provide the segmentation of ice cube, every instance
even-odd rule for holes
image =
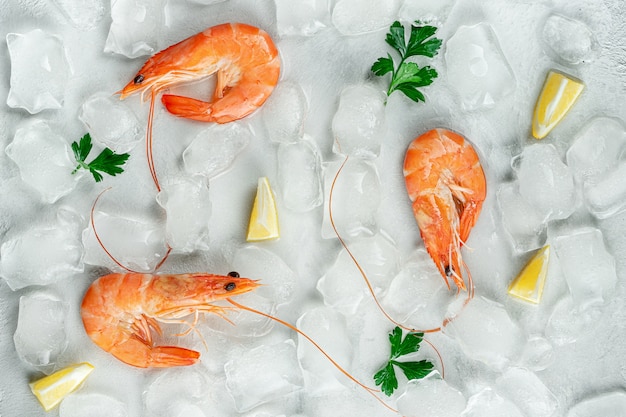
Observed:
[[[74,26],[80,29],[87,30],[95,27],[97,23],[101,20],[104,15],[105,9],[103,0],[53,0]]]
[[[7,105],[14,108],[25,108],[29,113],[34,114],[46,109],[60,109],[63,105],[66,87],[72,72],[61,37],[48,34],[38,28],[25,34],[11,33],[7,34],[6,39],[11,61],[11,67],[10,88],[7,99]]]
[[[498,190],[497,197],[501,212],[503,224],[505,229],[512,240],[513,246],[518,253],[524,253],[541,247],[545,241],[546,237],[546,224],[541,214],[522,197],[519,192],[519,183],[516,181],[502,184]]]
[[[69,305],[52,292],[46,291],[37,291],[24,296],[20,297],[19,312],[16,331],[13,338],[16,350],[20,359],[35,368],[47,373],[53,372],[56,362],[68,346],[67,335],[65,327],[69,309]]]
[[[622,162],[614,169],[599,178],[586,182],[584,188],[584,196],[586,205],[590,212],[596,217],[600,219],[605,219],[612,216],[621,211],[626,207],[626,183],[624,179],[626,176],[626,162]]]
[[[505,371],[497,380],[497,391],[515,403],[520,410],[526,415],[536,417],[551,417],[558,407],[558,402],[555,396],[533,372],[523,368],[512,367]]]
[[[313,141],[308,139],[292,144],[280,144],[278,151],[278,188],[285,206],[289,209],[298,212],[307,212],[321,205],[323,201],[323,196],[321,180],[321,158],[317,148]]]
[[[270,96],[262,107],[263,121],[267,130],[270,140],[280,143],[293,143],[302,138],[303,134],[305,117],[308,109],[307,99],[304,92],[298,83],[286,81],[278,84]],[[295,8],[290,4],[290,10],[300,10],[300,7]]]
[[[519,190],[522,197],[538,212],[541,217],[549,220],[564,219],[570,216],[576,208],[576,196],[573,177],[569,169],[562,161],[555,147],[551,144],[535,144],[524,148],[523,152],[512,161],[519,183]]]
[[[434,371],[426,377],[422,379],[409,381],[404,392],[398,398],[398,410],[403,416],[410,417],[417,417],[426,415],[430,417],[456,417],[463,412],[466,406],[466,400],[461,392],[455,389],[442,379],[438,372]]]
[[[372,377],[379,371],[389,358],[389,335],[393,326],[389,319],[382,314],[381,310],[369,293],[359,305],[355,314],[347,316],[348,335],[352,346],[352,353],[353,357],[349,371],[357,379],[364,382],[372,381]],[[424,344],[419,354],[405,357],[402,359],[413,360],[420,360],[425,359],[437,364],[433,357],[428,355],[433,352],[428,345]],[[344,384],[349,387],[353,384],[344,378]]]
[[[572,64],[578,64],[592,61],[597,54],[598,48],[598,43],[593,33],[588,26],[577,20],[572,19],[556,14],[551,14],[545,22],[543,29],[543,38],[547,45],[556,55],[567,63]]]
[[[574,305],[573,299],[569,296],[566,296],[557,302],[549,318],[545,331],[546,337],[552,342],[557,345],[563,345],[575,342],[580,335],[587,333],[597,326],[597,322],[603,312],[598,305],[590,306],[583,310]]]
[[[242,309],[227,309],[224,316],[211,314],[206,316],[205,320],[208,327],[212,330],[232,338],[254,338],[263,336],[267,334],[273,329],[275,322],[271,319],[261,315]],[[236,297],[233,301],[266,314],[275,315],[276,311],[276,303],[272,300],[255,293],[246,293]]]
[[[48,285],[70,277],[84,270],[81,258],[83,249],[80,240],[78,215],[69,209],[61,208],[58,213],[58,220],[49,224],[34,227],[15,237],[4,242],[0,248],[0,275],[5,279],[12,290],[16,290],[33,285]]]
[[[331,201],[329,201],[331,187],[341,165],[340,163],[329,163],[324,165],[324,188],[325,194],[324,217],[322,227],[322,235],[323,239],[336,238],[336,235],[332,227],[329,214],[329,206],[331,206],[334,223],[341,237],[352,237],[368,235],[373,235],[377,230],[376,217],[381,198],[379,177],[375,166],[367,161],[356,159],[349,159],[337,177]]]
[[[325,304],[331,306],[348,315],[354,313],[367,288],[366,284],[353,260],[344,249],[340,253],[334,263],[322,278],[318,281],[317,288],[324,297]],[[382,234],[378,234],[372,237],[362,238],[349,245],[350,250],[366,274],[371,284],[375,289],[388,286],[391,279],[397,272],[399,268],[399,254],[395,245],[388,237]]]
[[[547,368],[553,362],[553,348],[551,343],[543,337],[536,336],[529,339],[522,353],[521,364],[528,369],[532,371],[541,371]]]
[[[59,417],[82,417],[86,416],[93,417],[128,417],[127,406],[117,399],[110,396],[99,393],[74,393],[63,400],[59,406]]]
[[[582,228],[556,238],[554,245],[558,260],[566,280],[576,308],[585,309],[594,304],[601,304],[613,294],[617,281],[615,259],[606,249],[601,231],[593,228]]]
[[[402,323],[421,329],[427,329],[439,327],[442,323],[447,305],[453,296],[448,290],[438,271],[427,252],[423,249],[418,249],[404,265],[391,283],[383,301],[385,308],[390,315]]]
[[[158,50],[157,40],[165,23],[165,6],[166,0],[111,0],[111,15],[112,21],[103,52],[120,54],[130,58],[134,58],[152,54]]]
[[[370,416],[383,417],[397,417],[398,413],[394,413],[384,407],[370,395],[369,395],[362,389],[357,390],[345,388],[345,389],[333,391],[319,396],[306,396],[303,400],[304,403],[303,408],[306,417]]]
[[[305,312],[296,322],[297,328],[309,336],[339,364],[345,368],[350,364],[352,357],[352,347],[348,338],[348,333],[344,317],[333,309],[326,307],[319,307]],[[310,341],[299,335],[297,351],[299,362],[302,368],[305,386],[311,395],[318,395],[341,388],[341,382],[345,378]]]
[[[300,35],[309,36],[313,35],[323,28],[327,27],[330,21],[330,9],[329,0],[305,0],[298,3],[296,8],[290,0],[275,0],[276,6],[276,18],[279,35],[283,36],[288,35]]]
[[[277,255],[270,251],[254,245],[246,245],[237,250],[231,262],[231,267],[242,276],[252,279],[259,280],[263,285],[255,290],[255,293],[272,301],[278,305],[291,301],[296,287],[297,276],[289,266]]]
[[[503,305],[480,296],[472,299],[466,304],[465,298],[460,298],[450,306],[447,316],[447,323],[444,328],[444,332],[458,341],[462,349],[468,357],[483,362],[495,370],[501,370],[518,358],[525,343],[525,338],[522,331],[516,322],[511,319]]]
[[[347,0],[337,0],[332,12],[332,22],[337,29],[344,35],[355,35],[374,31],[388,27],[395,20],[402,2],[399,0],[377,1]]]
[[[6,153],[18,166],[22,180],[38,191],[41,195],[44,202],[52,204],[62,197],[72,192],[86,171],[82,170],[72,174],[77,165],[68,142],[51,128],[48,123],[42,120],[35,119],[23,125],[17,129],[13,140],[6,148]]]
[[[93,217],[95,226],[103,246],[98,242],[91,226],[83,230],[82,239],[85,249],[84,262],[91,265],[100,265],[116,271],[121,271],[120,266],[108,256],[104,249],[126,268],[143,272],[153,271],[156,266],[163,258],[167,250],[165,243],[165,234],[163,228],[155,221],[145,218],[135,218],[96,210]]]
[[[524,417],[523,415],[514,403],[501,396],[491,388],[486,388],[469,398],[466,409],[459,417]]]
[[[449,81],[456,89],[462,100],[462,105],[465,109],[472,110],[484,108],[491,108],[515,90],[516,81],[510,66],[500,47],[498,39],[492,27],[487,22],[471,26],[461,26],[447,42],[445,56]]]
[[[419,2],[413,1],[405,1],[399,12],[400,19],[409,22],[413,22],[419,16],[420,20],[424,22],[444,22],[457,0],[420,0]]]
[[[604,117],[599,117],[592,120],[586,128],[576,136],[566,155],[567,164],[573,172],[578,180],[583,181],[595,177],[608,171],[614,168],[618,162],[620,156],[626,147],[626,129],[621,121],[612,118]]]
[[[237,359],[227,362],[224,367],[227,380],[226,385],[228,391],[235,401],[236,409],[240,412],[245,412],[257,406],[271,401],[301,389],[303,385],[301,372],[298,363],[295,345],[291,339],[277,344],[260,346],[250,350]]]
[[[190,408],[201,403],[205,399],[209,383],[206,376],[196,368],[188,367],[181,367],[165,370],[157,375],[149,384],[144,393],[144,405],[146,414],[155,417],[182,417],[186,415],[181,412],[186,408]]]
[[[568,412],[567,417],[596,417],[600,416],[605,417],[624,417],[626,408],[626,394],[622,391],[615,391],[617,392],[603,393],[584,400],[572,407]]]
[[[125,153],[133,149],[142,138],[143,134],[143,128],[136,116],[126,104],[117,97],[104,93],[96,93],[87,99],[83,104],[79,114],[79,118],[85,125],[93,140],[111,149],[117,153]]]
[[[230,167],[238,155],[249,143],[253,135],[253,133],[247,124],[234,122],[223,125],[213,125],[200,132],[189,146],[183,151],[183,159],[186,171],[191,174],[202,174],[210,178],[212,178],[225,171]]]
[[[195,250],[209,250],[209,221],[211,213],[211,203],[209,197],[209,183],[204,177],[196,176],[178,179],[165,184],[163,190],[157,194],[156,200],[165,210],[167,214],[166,229],[166,237],[168,244],[173,250],[185,253],[189,253]]]
[[[367,85],[358,85],[345,88],[341,94],[339,105],[332,122],[332,128],[335,139],[333,150],[336,153],[368,159],[376,158],[380,152],[380,144],[385,135],[386,128],[385,117],[385,96],[383,92]]]

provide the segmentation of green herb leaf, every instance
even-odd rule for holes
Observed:
[[[389,339],[391,347],[389,360],[374,376],[374,381],[377,386],[381,386],[381,390],[389,397],[398,387],[398,383],[394,367],[395,365],[402,370],[408,380],[424,378],[427,375],[434,369],[434,365],[430,362],[425,360],[419,361],[403,362],[395,360],[402,356],[417,352],[423,339],[423,333],[409,333],[402,339],[402,331],[399,327],[395,327],[389,335]]]
[[[384,57],[380,58],[373,64],[371,69],[376,75],[381,76],[389,72],[394,72],[393,60],[390,54],[388,57],[384,59]]]
[[[78,169],[86,169],[91,172],[96,182],[102,181],[103,177],[100,172],[114,176],[123,172],[122,166],[128,159],[130,155],[126,153],[122,154],[117,154],[107,147],[90,163],[86,163],[85,161],[93,146],[90,135],[86,134],[81,138],[79,143],[73,141],[71,147],[78,165],[72,172],[73,175]]]
[[[89,133],[86,133],[80,140],[79,146],[78,147],[79,149],[77,159],[79,161],[84,162],[90,152],[92,148],[91,138]]]
[[[411,62],[407,62],[402,64],[394,77],[390,86],[390,89],[393,93],[401,84],[409,84],[412,88],[417,88],[429,85],[434,81],[432,80],[438,76],[437,71],[428,66],[420,68],[417,64]]]
[[[121,167],[128,159],[130,155],[125,153],[126,154],[118,154],[114,153],[111,149],[105,148],[89,165],[91,170],[101,171],[112,176],[116,175],[123,172],[123,169]]]
[[[442,40],[437,38],[427,39],[435,34],[437,28],[433,26],[418,26],[412,25],[406,56],[407,57],[420,55],[432,58],[437,54],[442,44]]]
[[[387,364],[374,375],[375,384],[381,386],[382,392],[389,396],[398,388],[398,383],[392,363],[388,362]]]
[[[411,85],[407,84],[401,84],[401,85],[397,87],[397,90],[402,92],[413,101],[418,102],[420,101],[425,102],[425,98],[423,94],[415,87]]]
[[[433,37],[437,28],[429,25],[419,26],[417,21],[412,27],[408,43],[405,43],[404,26],[397,21],[391,25],[390,30],[386,37],[386,42],[400,54],[400,61],[397,67],[394,66],[393,59],[389,53],[387,57],[380,58],[372,65],[371,70],[376,76],[383,76],[390,72],[392,76],[387,95],[391,95],[395,91],[401,91],[414,102],[425,101],[425,97],[419,88],[430,85],[438,75],[437,71],[429,66],[420,67],[416,62],[406,62],[407,58],[420,55],[431,58],[437,55],[443,40]]]
[[[392,345],[392,352],[391,359],[395,359],[402,356],[419,351],[421,341],[423,340],[423,333],[408,333],[405,337],[401,342],[396,344],[396,346]],[[396,329],[400,330],[400,334],[401,336],[401,331],[397,326]]]
[[[402,57],[406,53],[406,49],[404,32],[405,30],[403,26],[399,21],[395,21],[391,26],[389,32],[386,37],[386,42],[396,50]]]
[[[406,376],[408,380],[419,379],[423,378],[429,374],[434,368],[434,366],[431,362],[424,360],[420,361],[414,362],[403,362],[393,361],[392,363],[400,368]]]

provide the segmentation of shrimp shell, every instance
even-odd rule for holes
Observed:
[[[464,245],[480,213],[483,202],[486,196],[486,182],[484,173],[477,154],[472,146],[463,136],[445,129],[435,129],[427,132],[412,141],[406,153],[403,170],[407,191],[412,202],[412,208],[427,250],[448,286],[448,278],[452,278],[459,290],[466,290],[461,269],[462,264],[466,270],[470,281],[472,277],[462,259],[460,248]]]
[[[245,278],[197,273],[193,274],[163,275],[132,273],[121,274],[116,273],[103,276],[94,281],[85,294],[81,308],[81,315],[86,333],[96,345],[125,363],[141,368],[182,366],[195,364],[200,356],[199,352],[176,346],[154,346],[151,330],[161,334],[159,322],[180,322],[182,317],[201,312],[208,312],[223,315],[224,308],[210,303],[215,301],[251,291],[259,285],[255,281]]]

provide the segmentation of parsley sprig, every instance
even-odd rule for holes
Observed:
[[[415,56],[424,56],[432,58],[437,54],[443,41],[433,36],[438,29],[432,25],[419,26],[417,21],[411,28],[408,44],[405,40],[405,27],[396,20],[391,26],[385,41],[398,52],[401,59],[396,69],[391,55],[380,58],[372,65],[371,69],[377,77],[389,73],[393,74],[387,93],[387,97],[397,90],[402,92],[413,101],[417,102],[421,101],[425,102],[425,98],[419,88],[430,85],[438,75],[437,71],[429,66],[421,67],[414,62],[407,61],[408,58]]]
[[[102,181],[103,177],[100,172],[113,176],[123,172],[122,166],[128,159],[130,155],[127,153],[121,154],[117,154],[107,147],[89,163],[85,162],[93,146],[91,140],[90,134],[86,133],[80,140],[80,142],[73,142],[71,146],[78,165],[72,172],[73,175],[80,169],[85,169],[91,172],[96,182]]]
[[[375,384],[381,386],[381,390],[389,397],[398,387],[398,383],[395,372],[394,366],[398,366],[409,380],[425,378],[433,369],[434,365],[427,360],[402,362],[397,360],[398,358],[418,351],[423,338],[423,333],[409,333],[402,339],[402,331],[399,327],[395,327],[393,331],[389,334],[389,339],[391,346],[391,351],[389,360],[374,376]]]

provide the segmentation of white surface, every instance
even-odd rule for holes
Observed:
[[[333,266],[341,247],[326,224],[322,238],[323,217],[328,202],[307,211],[290,210],[281,192],[276,193],[281,225],[281,240],[242,247],[258,177],[265,176],[278,186],[278,145],[272,140],[293,141],[292,135],[307,135],[319,150],[326,180],[332,178],[338,166],[332,123],[344,88],[362,86],[385,92],[388,79],[373,76],[369,69],[377,58],[394,53],[384,41],[389,23],[396,19],[431,19],[444,43],[439,55],[428,63],[437,69],[440,78],[423,90],[428,103],[415,104],[396,92],[388,99],[384,111],[386,130],[379,135],[380,155],[366,164],[353,158],[341,177],[362,186],[353,194],[340,178],[334,197],[335,220],[341,223],[360,215],[368,225],[337,224],[354,246],[390,239],[390,249],[378,252],[372,244],[359,259],[376,281],[376,290],[384,297],[396,275],[411,265],[413,254],[423,247],[404,187],[401,166],[408,143],[429,128],[446,127],[462,133],[476,148],[487,177],[487,200],[463,253],[476,285],[476,294],[497,302],[522,333],[521,341],[544,338],[553,344],[550,361],[542,358],[548,345],[519,346],[521,355],[507,355],[512,365],[532,367],[495,370],[467,356],[458,342],[441,333],[426,336],[440,351],[446,368],[445,385],[467,400],[489,387],[528,415],[565,416],[576,404],[623,386],[626,375],[626,292],[626,213],[607,196],[608,209],[596,218],[583,203],[583,187],[575,186],[576,206],[556,207],[563,220],[549,222],[538,246],[583,227],[600,229],[607,253],[615,259],[617,280],[609,298],[583,311],[577,310],[568,287],[568,269],[557,256],[552,257],[543,300],[537,307],[509,299],[505,289],[531,255],[514,251],[515,238],[506,231],[496,195],[502,183],[521,180],[511,167],[511,160],[537,141],[529,138],[532,109],[548,69],[556,68],[582,79],[587,86],[576,105],[539,146],[553,146],[560,163],[576,178],[581,169],[595,173],[592,157],[580,167],[567,166],[565,153],[596,117],[626,120],[626,72],[624,68],[626,6],[622,0],[587,1],[521,0],[393,1],[376,9],[370,0],[302,1],[314,14],[287,11],[283,0],[278,18],[275,0],[242,0],[210,1],[170,0],[152,15],[152,8],[166,1],[150,1],[145,23],[119,27],[143,16],[139,0],[116,0],[113,17],[108,0],[79,1],[80,5],[68,11],[69,1],[0,0],[0,37],[40,30],[61,40],[72,73],[58,101],[62,107],[36,113],[4,104],[0,113],[0,149],[6,150],[20,128],[41,119],[69,146],[87,132],[79,117],[83,104],[96,93],[111,96],[133,78],[146,59],[103,52],[112,47],[132,56],[157,51],[219,23],[240,21],[266,29],[277,43],[282,62],[280,83],[289,83],[306,96],[306,107],[296,93],[283,98],[266,114],[263,108],[239,123],[249,125],[253,134],[247,146],[239,146],[228,171],[219,164],[209,170],[209,249],[170,257],[160,272],[204,271],[223,274],[235,269],[266,284],[238,301],[274,313],[292,323],[306,312],[324,305],[324,297],[315,288],[321,277],[333,278],[336,294],[349,290],[337,313],[345,316],[347,342],[353,356],[341,364],[367,384],[387,358],[387,333],[394,327],[377,311],[354,265]],[[22,181],[19,168],[4,152],[0,152],[0,244],[11,241],[53,223],[61,207],[69,207],[79,215],[69,222],[87,230],[89,211],[97,195],[109,186],[96,211],[96,222],[110,249],[123,261],[154,267],[164,250],[166,218],[147,168],[143,138],[132,151],[124,173],[96,184],[87,172],[64,197],[43,199],[41,192]],[[202,376],[191,380],[205,397],[181,402],[171,413],[213,416],[293,416],[394,415],[345,378],[337,380],[344,386],[316,396],[307,391],[306,378],[294,384],[304,388],[241,414],[235,410],[262,402],[260,398],[232,398],[228,390],[225,363],[271,367],[271,355],[255,355],[258,349],[292,339],[296,344],[305,343],[292,332],[250,313],[233,311],[228,316],[236,326],[215,315],[199,320],[198,329],[210,350],[206,351],[198,333],[166,340],[200,350],[203,361],[193,369]],[[127,417],[149,416],[148,408],[159,407],[145,392],[157,393],[156,380],[175,391],[186,381],[164,370],[142,370],[129,367],[96,347],[84,333],[78,307],[89,283],[115,266],[103,257],[88,254],[97,247],[89,243],[84,272],[75,271],[48,285],[69,308],[65,324],[68,346],[56,363],[60,367],[87,360],[97,367],[78,394],[104,394],[102,402],[125,404]],[[513,74],[510,83],[472,111],[460,96],[468,81],[451,77],[446,43],[461,27],[488,24],[501,51],[486,50],[504,58]],[[20,299],[42,289],[33,286],[13,291],[0,280],[0,415],[56,416],[60,411],[44,412],[28,388],[28,382],[44,375],[18,358],[14,343]],[[154,162],[162,184],[188,175],[182,152],[215,127],[173,117],[157,102],[154,123]],[[36,64],[14,65],[6,43],[0,50],[0,103],[7,103],[12,78],[36,91],[49,80]],[[130,219],[143,236],[107,235],[106,221]],[[124,102],[146,127],[148,105],[135,96]],[[34,247],[22,254],[25,267],[40,267],[41,258]],[[251,385],[259,393],[289,391],[276,375],[273,386]],[[193,91],[212,82],[171,90],[206,98],[211,91]],[[534,404],[521,404],[515,393],[521,389],[539,399]],[[390,265],[378,266],[371,255],[393,253]],[[63,247],[81,234],[64,228]],[[399,391],[387,401],[394,406],[407,385],[401,378]],[[285,116],[281,123],[267,123],[271,113]],[[421,354],[439,364],[432,350],[425,347]],[[620,166],[623,155],[600,159]],[[482,37],[472,39],[491,49],[492,40]],[[144,253],[133,253],[137,241],[146,243]],[[48,179],[43,157],[38,179]],[[293,115],[279,114],[294,101]],[[413,309],[401,308],[398,315],[413,315]],[[589,29],[571,37],[572,28]],[[540,382],[540,392],[526,389]],[[445,406],[438,397],[432,407]],[[284,133],[271,139],[268,131]],[[485,322],[471,322],[479,330]],[[115,35],[117,45],[106,44]]]

